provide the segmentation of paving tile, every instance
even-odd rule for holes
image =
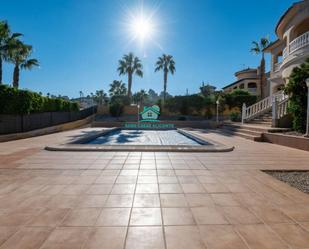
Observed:
[[[191,208],[194,218],[197,224],[201,224],[199,225],[206,224],[229,224],[228,222],[220,211],[214,207],[193,207],[195,208]]]
[[[187,248],[194,249],[206,249],[200,236],[199,233],[197,226],[164,226],[165,232],[167,248],[168,249],[189,249]]]
[[[195,224],[191,211],[189,208],[162,208],[163,221],[164,225],[191,225]]]
[[[75,209],[71,210],[69,214],[67,216],[62,223],[62,226],[93,226],[96,222],[99,215],[102,209],[98,208],[83,208],[79,209]]]
[[[147,227],[129,227],[127,239],[126,244],[126,249],[163,249],[165,248],[162,227],[155,227],[149,226]]]
[[[126,227],[98,227],[100,228],[95,228],[85,246],[84,249],[123,249],[124,246],[127,229]]]
[[[183,193],[183,191],[180,184],[159,184],[159,189],[160,193]]]
[[[211,196],[215,204],[221,206],[239,206],[240,204],[236,199],[233,194],[221,193],[217,193],[215,194],[211,194]]]
[[[44,243],[40,249],[73,249],[71,248],[78,249],[82,249],[86,243],[91,233],[92,228],[82,227],[59,227],[54,230],[47,239]]]
[[[27,223],[28,226],[38,226],[55,227],[61,224],[64,219],[66,216],[70,211],[71,210],[67,208],[61,209],[49,209],[45,210],[38,215],[36,216]]]
[[[135,184],[114,184],[113,188],[112,189],[111,194],[133,194],[135,190]]]
[[[160,208],[133,208],[132,210],[130,222],[130,226],[151,226],[162,225],[161,214]]]
[[[251,225],[238,225],[237,228],[238,231],[245,240],[251,249],[275,249],[273,248],[287,249],[288,247],[278,236],[264,225],[262,224],[253,224]]]
[[[214,202],[213,200],[209,194],[186,194],[186,199],[190,207],[210,206],[214,206]]]
[[[284,213],[295,220],[301,222],[309,222],[309,206],[305,204],[295,204],[293,205],[283,205],[278,207],[282,210],[283,214]]]
[[[112,184],[94,184],[96,185],[91,185],[85,193],[88,194],[110,194],[111,191],[113,186]]]
[[[160,195],[161,203],[162,207],[187,207],[188,205],[187,201],[184,194],[162,194]]]
[[[110,195],[107,200],[105,204],[105,207],[132,207],[133,201],[133,195]]]
[[[158,194],[136,194],[134,198],[133,207],[160,207],[160,199]]]
[[[103,208],[103,209],[100,215],[97,220],[96,225],[97,226],[126,226],[128,225],[131,208]]]
[[[218,249],[248,249],[248,248],[244,242],[234,230],[232,226],[230,225],[203,225],[199,227],[199,228],[201,236],[207,248]]]
[[[52,228],[40,227],[26,227],[22,228],[7,240],[1,247],[1,249],[35,249],[39,248],[50,234],[52,230],[50,229]]]
[[[104,207],[107,199],[108,197],[108,195],[81,195],[81,196],[78,202],[78,207],[82,208],[100,207]]]
[[[298,225],[296,224],[272,224],[271,227],[287,244],[294,248],[308,248],[309,246],[309,232],[304,229]]]
[[[9,226],[7,227],[4,226],[0,227],[0,246],[10,237],[16,232],[17,232],[18,228],[18,227]]]
[[[158,185],[159,184],[137,184],[135,193],[139,194],[150,193],[157,193],[159,192]]]
[[[232,224],[255,224],[262,223],[260,219],[259,219],[251,212],[246,208],[245,207],[233,206],[225,206],[227,207],[222,207],[221,210],[222,210],[224,215],[231,225]]]

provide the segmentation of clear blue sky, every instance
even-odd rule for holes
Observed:
[[[163,89],[162,73],[154,73],[154,64],[158,56],[164,53],[172,54],[176,61],[176,74],[168,79],[168,92],[174,95],[179,94],[185,94],[187,87],[190,93],[197,92],[202,81],[209,82],[219,88],[234,81],[234,72],[245,67],[256,67],[259,62],[259,57],[251,54],[249,51],[252,41],[269,34],[271,39],[275,39],[274,31],[276,23],[284,12],[294,1],[290,0],[165,0],[158,1],[152,0],[89,0],[0,0],[0,18],[8,21],[13,31],[23,33],[25,42],[33,45],[35,50],[33,56],[40,60],[41,68],[30,71],[22,71],[20,82],[21,88],[26,88],[45,93],[67,95],[71,97],[78,96],[80,89],[86,94],[102,88],[108,92],[109,84],[115,79],[121,79],[127,83],[126,77],[119,77],[116,71],[118,61],[124,53],[133,52],[142,59],[144,67],[144,77],[140,79],[136,77],[133,80],[133,91],[152,88],[159,92]],[[156,26],[157,32],[153,38],[154,42],[146,41],[142,48],[138,41],[129,42],[129,36],[124,24],[128,22],[129,13],[135,13],[142,3],[147,16],[155,11],[152,19]],[[4,65],[4,81],[10,83],[12,76],[12,65]]]

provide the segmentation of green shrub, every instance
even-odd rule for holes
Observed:
[[[232,112],[228,115],[230,116],[230,120],[234,122],[240,122],[241,120],[241,113],[239,112]]]
[[[25,114],[43,112],[71,111],[78,111],[79,108],[77,103],[60,99],[55,99],[44,97],[37,93],[26,90],[19,90],[15,88],[10,87],[6,85],[0,85],[0,114]]]
[[[204,97],[197,94],[193,94],[195,95],[181,96],[175,96],[170,98],[166,100],[165,106],[170,112],[179,113],[183,115],[191,115],[195,113],[199,114],[204,106]]]
[[[124,107],[130,103],[130,101],[128,97],[123,95],[118,95],[120,96],[114,96],[111,98],[109,107],[110,113],[113,117],[119,117],[123,113]]]
[[[288,112],[292,114],[293,118],[293,127],[296,131],[304,133],[306,128],[306,123],[307,101],[307,90],[306,81],[309,77],[309,58],[307,58],[305,62],[298,67],[294,68],[289,78],[289,81],[284,90],[286,94],[290,95],[289,101]]]
[[[224,99],[225,97],[225,102],[229,107],[230,109],[234,107],[237,107],[241,109],[244,102],[247,106],[253,105],[252,104],[256,103],[257,99],[257,97],[253,95],[252,95],[247,91],[237,89],[229,93],[225,94]]]

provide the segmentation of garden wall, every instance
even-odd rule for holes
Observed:
[[[20,115],[16,115],[2,114],[0,116],[0,134],[7,134],[14,133],[25,132],[33,130],[57,125],[78,120],[83,119],[91,115],[96,113],[98,107],[94,106],[89,108],[74,112],[52,112],[36,113]]]

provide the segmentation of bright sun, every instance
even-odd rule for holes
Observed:
[[[141,16],[137,18],[133,18],[130,25],[130,29],[133,36],[138,39],[142,42],[146,39],[152,38],[151,37],[153,33],[153,26],[151,22],[142,16]]]

